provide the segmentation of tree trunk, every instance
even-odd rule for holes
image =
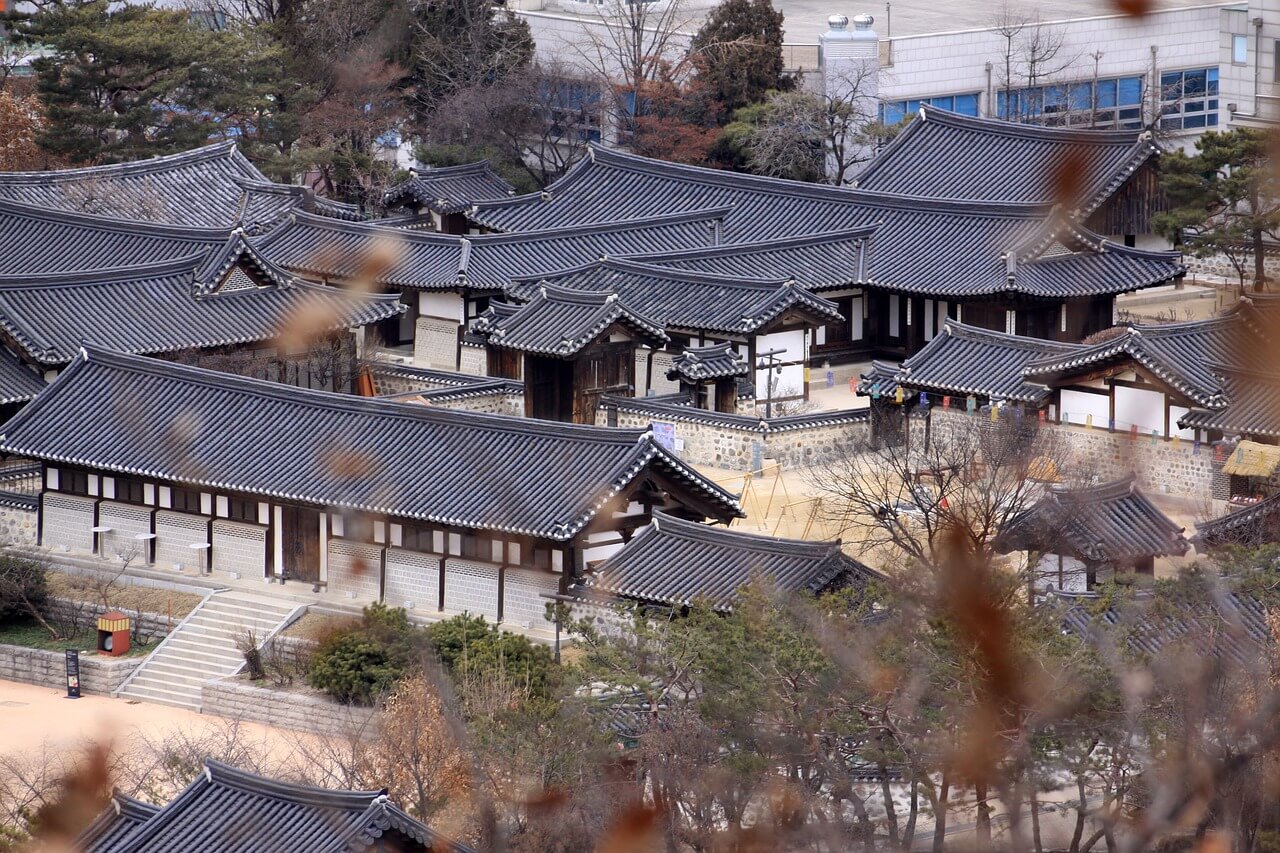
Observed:
[[[1080,853],[1080,846],[1086,819],[1087,798],[1086,797],[1085,784],[1083,776],[1077,776],[1078,801],[1075,825],[1072,839],[1069,849],[1069,853]]]
[[[874,830],[862,799],[855,791],[849,791],[849,798],[854,807],[856,817],[857,817],[865,849],[869,853],[875,853]]]
[[[1033,779],[1029,789],[1028,800],[1032,829],[1032,840],[1034,853],[1043,853],[1043,847],[1042,843],[1038,810],[1038,797]]]
[[[1265,258],[1263,244],[1263,235],[1261,229],[1255,229],[1252,233],[1254,264],[1254,292],[1262,292],[1265,288],[1266,279],[1265,268]]]
[[[935,826],[932,847],[933,853],[943,853],[945,846],[946,818],[947,818],[949,787],[949,780],[944,770],[935,808]]]
[[[888,834],[890,847],[896,847],[898,843],[898,822],[889,782],[887,769],[882,759],[879,763],[879,770],[881,777],[881,790],[886,812]],[[884,737],[882,737],[880,742],[883,748]]]
[[[901,837],[901,849],[910,851],[913,841],[918,814],[919,798],[919,780],[913,773],[911,781],[910,794],[909,816]]]
[[[989,850],[991,846],[991,835],[990,808],[987,801],[988,789],[985,783],[975,784],[975,793],[977,809],[975,832],[977,848],[981,850]]]

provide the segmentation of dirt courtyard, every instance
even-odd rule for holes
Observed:
[[[35,750],[43,745],[70,750],[83,749],[87,743],[123,743],[144,737],[150,740],[161,739],[179,732],[191,737],[225,728],[229,722],[224,718],[157,704],[139,703],[109,697],[85,695],[78,699],[67,699],[63,690],[0,680],[0,755],[10,755]],[[267,755],[278,753],[284,756],[302,735],[258,724],[245,722],[239,724],[241,736],[259,747]]]

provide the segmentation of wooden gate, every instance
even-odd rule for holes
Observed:
[[[302,507],[284,506],[281,510],[281,534],[283,573],[286,578],[314,582],[320,581],[320,532],[318,511]]]

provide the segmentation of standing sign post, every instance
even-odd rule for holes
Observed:
[[[80,698],[81,694],[80,688],[79,669],[79,651],[75,649],[67,649],[65,654],[66,658],[65,666],[66,670],[67,692],[67,698]]]

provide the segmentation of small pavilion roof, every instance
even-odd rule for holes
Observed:
[[[839,542],[816,542],[784,539],[744,533],[732,529],[688,521],[660,513],[626,545],[599,565],[585,582],[571,592],[582,598],[617,597],[670,606],[687,606],[702,598],[717,610],[731,610],[739,590],[760,575],[784,592],[818,592],[833,586],[864,585],[883,576],[843,553]]]
[[[917,353],[904,361],[894,378],[897,384],[943,394],[968,395],[1038,404],[1050,396],[1051,389],[1024,376],[1024,367],[1035,359],[1071,352],[1077,345],[986,330],[947,319],[939,333]]]
[[[514,193],[513,187],[493,170],[487,159],[474,163],[448,167],[437,167],[419,170],[411,177],[388,190],[383,197],[383,205],[392,207],[415,203],[442,214],[461,212],[477,202],[508,197]]]
[[[661,324],[639,313],[613,292],[592,292],[542,285],[530,301],[518,306],[496,303],[472,324],[472,332],[483,336],[490,345],[526,352],[570,358],[615,325],[626,327],[644,343],[658,348],[670,341]]]
[[[790,281],[770,281],[738,278],[651,265],[636,261],[611,258],[533,278],[515,280],[507,289],[508,294],[518,299],[529,298],[539,286],[552,285],[556,288],[615,293],[627,305],[643,305],[646,314],[669,329],[675,328],[705,330],[744,334],[756,331],[789,310],[799,311],[819,323],[831,322],[841,317],[835,303],[814,294]]]
[[[86,853],[183,853],[194,850],[215,850],[233,853],[268,850],[334,853],[383,848],[383,838],[392,835],[390,848],[471,853],[470,848],[447,839],[387,801],[386,791],[341,791],[316,788],[260,776],[208,758],[201,772],[191,784],[163,807],[157,808],[133,800],[117,801],[97,820],[107,822],[108,831],[80,838]]]
[[[724,378],[746,377],[750,374],[750,366],[746,359],[738,353],[730,341],[701,347],[688,347],[673,357],[673,366],[667,373],[667,378],[672,381],[679,379],[692,383]]]
[[[563,541],[572,539],[625,488],[651,474],[684,490],[681,498],[723,521],[740,514],[737,499],[661,447],[648,431],[585,426],[455,410],[301,388],[88,346],[47,388],[0,429],[0,451],[48,461],[287,501]]]
[[[1184,554],[1189,546],[1181,528],[1159,510],[1135,485],[1132,477],[1109,483],[1086,487],[1050,486],[1049,493],[1037,504],[1012,521],[998,538],[1001,550],[1033,550],[1062,554],[1088,562],[1121,565],[1143,558]]]
[[[108,806],[80,835],[76,841],[76,849],[86,851],[107,850],[121,841],[159,811],[159,807],[128,796],[117,790],[112,793]]]
[[[1254,547],[1280,540],[1280,491],[1250,506],[1234,509],[1224,515],[1198,525],[1196,533],[1192,540],[1198,549],[1236,545]]]
[[[858,188],[951,199],[1052,203],[1059,202],[1065,169],[1073,171],[1081,186],[1081,198],[1071,200],[1079,213],[1087,215],[1119,188],[1139,167],[1160,152],[1149,131],[1056,128],[966,116],[924,104],[918,113],[857,177]]]
[[[1219,431],[1225,434],[1247,435],[1274,438],[1280,437],[1280,371],[1262,372],[1218,365],[1211,367],[1221,381],[1225,404],[1217,408],[1196,408],[1179,419],[1180,427]]]

